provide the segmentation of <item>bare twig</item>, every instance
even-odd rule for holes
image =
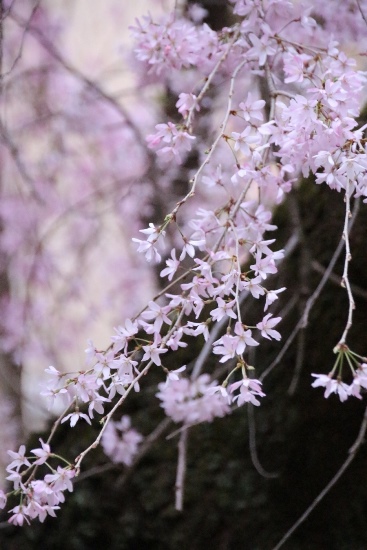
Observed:
[[[279,477],[279,473],[275,472],[269,472],[263,468],[259,460],[257,452],[256,441],[256,428],[254,412],[254,408],[252,404],[248,402],[248,406],[247,410],[248,412],[249,434],[249,446],[252,463],[257,471],[262,477],[270,479]]]
[[[80,471],[81,464],[85,456],[99,445],[104,432],[115,411],[119,408],[126,399],[129,394],[132,390],[134,386],[141,378],[147,374],[150,368],[154,361],[150,361],[144,368],[135,378],[133,383],[131,383],[119,400],[116,403],[108,414],[104,418],[104,422],[102,427],[98,435],[91,445],[88,446],[75,460],[75,465],[76,475],[79,475]]]
[[[263,381],[274,368],[278,365],[293,342],[299,331],[301,329],[307,326],[309,314],[325,285],[344,247],[344,241],[341,239],[326,270],[320,282],[313,293],[307,301],[305,309],[297,324],[288,338],[280,352],[274,360],[262,374],[259,381]],[[349,230],[350,232],[358,214],[359,208],[359,201],[356,199],[353,209],[353,211],[349,226]]]
[[[28,32],[34,36],[51,57],[55,60],[67,71],[83,83],[89,89],[95,93],[97,97],[104,100],[108,104],[123,118],[126,124],[132,131],[140,145],[142,146],[151,161],[153,158],[153,154],[147,147],[144,137],[122,105],[100,87],[97,83],[86,76],[80,71],[66,60],[57,49],[53,43],[44,35],[40,29],[30,24],[12,11],[10,15],[15,22],[20,26],[28,29]]]
[[[0,122],[0,134],[2,141],[9,151],[20,174],[23,180],[28,184],[33,191],[34,185],[34,181],[32,177],[28,172],[24,163],[20,155],[19,149],[13,141],[8,131],[2,122]]]
[[[349,222],[351,217],[350,206],[350,195],[349,190],[351,182],[348,180],[345,196],[345,216],[343,236],[345,243],[345,256],[344,267],[341,286],[346,288],[348,297],[348,313],[347,322],[344,331],[338,345],[345,344],[347,336],[353,322],[353,311],[355,308],[355,304],[348,274],[349,263],[352,258],[350,248],[350,242],[349,238],[350,226]]]
[[[309,286],[311,256],[306,237],[303,230],[301,217],[298,204],[292,192],[289,197],[289,207],[295,230],[299,233],[301,244],[300,248],[299,269],[298,268],[300,279],[299,286],[300,294],[298,302],[298,311],[300,315],[302,314],[306,305],[306,301],[311,292]],[[295,366],[292,379],[287,393],[292,396],[295,393],[302,370],[305,350],[305,328],[303,328],[298,335],[297,342],[297,350]]]
[[[364,442],[364,440],[367,428],[367,408],[366,408],[357,438],[352,446],[349,450],[349,454],[347,458],[335,475],[314,500],[312,503],[282,538],[279,542],[272,550],[279,550],[290,537],[307,518],[315,508],[334,486],[354,459],[359,449]]]
[[[116,480],[115,485],[117,488],[121,488],[126,482],[128,480],[138,464],[168,427],[173,422],[168,418],[166,418],[160,422],[152,432],[146,437],[145,437],[143,442],[140,446],[138,452],[135,456],[131,465],[126,470],[121,477]],[[121,466],[120,464],[111,462],[94,467],[80,474],[75,480],[75,482],[79,482],[90,477],[101,474]]]
[[[212,347],[213,343],[217,338],[226,325],[229,320],[224,316],[221,320],[214,325],[211,331],[208,339],[205,343],[198,356],[195,362],[191,376],[191,379],[194,380],[199,376],[203,368],[208,357],[212,351]],[[244,300],[246,297],[245,293],[240,297]]]
[[[350,284],[354,296],[357,296],[367,301],[367,291],[359,286],[352,283]],[[311,266],[314,271],[323,275],[326,270],[316,259],[311,262]],[[334,273],[329,273],[329,280],[335,284],[340,287],[341,286],[342,278]]]
[[[367,26],[367,18],[362,9],[360,2],[360,0],[356,0],[357,5],[363,19]]]
[[[25,23],[17,55],[15,57],[10,67],[2,76],[5,78],[11,74],[22,57],[24,46],[25,41],[29,27],[36,12],[39,7],[41,0],[37,0],[26,23]],[[8,9],[7,15],[11,12],[11,8]]]
[[[185,428],[181,433],[179,442],[178,443],[178,459],[176,479],[175,488],[175,507],[177,511],[182,511],[183,509],[184,489],[186,473],[187,451],[188,433],[190,432]]]
[[[295,366],[292,379],[288,389],[288,395],[293,396],[297,388],[303,365],[305,353],[305,331],[304,329],[299,332],[297,342],[297,349]]]
[[[166,430],[170,426],[172,425],[172,420],[166,416],[156,427],[144,440],[141,446],[140,446],[138,454],[135,457],[131,466],[129,467],[121,478],[118,478],[116,482],[116,487],[120,488],[125,484],[132,474],[138,464],[151,448],[154,444],[161,436]]]
[[[99,445],[104,432],[107,426],[115,412],[124,402],[133,389],[137,382],[148,373],[153,363],[152,358],[135,378],[133,382],[129,385],[125,392],[115,404],[107,415],[103,419],[103,425],[98,435],[92,444],[83,451],[75,460],[75,465],[76,475],[79,475],[81,464],[85,456]],[[159,347],[162,349],[178,325],[179,326],[182,318],[184,314],[184,310],[181,311],[177,318],[164,338],[163,338]]]
[[[209,88],[215,75],[216,75],[220,67],[228,56],[232,48],[240,33],[239,29],[237,29],[227,47],[225,51],[219,59],[210,74],[205,80],[205,83],[197,97],[197,102],[189,110],[186,123],[188,128],[190,129],[191,125],[192,118],[197,104],[199,104],[201,100]]]
[[[226,111],[220,126],[220,131],[211,146],[205,159],[200,166],[193,177],[190,181],[191,187],[187,195],[180,200],[170,214],[173,220],[175,218],[180,207],[190,198],[194,195],[196,187],[202,172],[209,163],[218,145],[222,139],[232,110],[232,102],[234,91],[234,87],[237,76],[244,66],[248,61],[247,59],[243,59],[236,67],[231,76]]]

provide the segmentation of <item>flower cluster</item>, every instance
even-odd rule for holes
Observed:
[[[74,467],[58,467],[40,481],[34,478],[35,469],[55,458],[48,443],[31,451],[33,458],[26,457],[24,446],[12,453],[8,479],[22,498],[10,521],[19,525],[36,517],[43,521],[47,514],[54,515],[88,451],[100,443],[112,461],[132,465],[143,437],[132,428],[128,416],[116,422],[111,418],[132,390],[138,392],[149,371],[156,368],[166,374],[166,381],[159,384],[157,396],[167,416],[187,426],[230,414],[232,405],[258,404],[265,395],[260,380],[252,376],[247,354],[266,339],[279,346],[281,317],[276,310],[278,297],[286,288],[273,288],[273,279],[285,254],[268,235],[276,231],[270,205],[280,201],[293,189],[299,176],[313,174],[316,182],[344,194],[346,206],[345,226],[346,258],[343,283],[347,288],[349,304],[348,324],[338,347],[336,364],[329,375],[314,374],[314,387],[325,386],[325,397],[336,392],[343,402],[350,394],[361,399],[361,389],[367,388],[367,360],[351,352],[345,345],[354,305],[348,277],[350,197],[367,199],[367,160],[365,127],[359,128],[357,119],[366,76],[312,16],[309,4],[284,0],[230,0],[238,23],[216,32],[200,22],[204,14],[190,10],[192,22],[177,12],[155,21],[148,15],[132,28],[143,89],[158,82],[175,94],[178,122],[159,122],[169,117],[158,107],[147,123],[156,130],[146,138],[147,121],[125,114],[122,135],[97,138],[91,150],[105,151],[101,161],[104,166],[113,166],[112,181],[119,180],[126,173],[126,194],[135,193],[136,227],[144,236],[132,239],[150,264],[161,264],[157,273],[169,283],[137,313],[115,328],[107,350],[98,349],[89,341],[85,368],[67,373],[50,366],[46,371],[50,377],[42,393],[51,407],[55,404],[68,408],[59,419],[74,428],[80,419],[92,424],[95,414],[102,415],[103,428],[96,441],[76,458]],[[194,338],[200,338],[202,349],[194,370],[183,375],[184,367],[169,371],[174,351],[189,347]],[[30,210],[17,202],[16,219],[28,240],[34,232],[45,237],[35,221],[41,208]],[[213,379],[201,358],[212,353],[230,372],[221,384]],[[52,256],[35,265],[19,263],[15,272],[27,271],[28,281],[42,281]],[[95,124],[122,127],[108,109],[99,105],[99,116],[87,118],[92,133]],[[58,221],[60,204],[48,189],[41,202],[50,202],[49,219]],[[83,186],[90,178],[88,166],[82,165],[82,181],[80,195],[71,206],[87,203]],[[10,258],[19,243],[4,232],[0,244]],[[121,151],[131,151],[138,160],[131,169],[115,159]],[[245,298],[258,301],[255,321],[250,321],[242,305]],[[143,220],[160,217],[163,197],[168,213],[162,221],[143,226]],[[0,223],[15,216],[5,201],[0,207]],[[351,369],[354,381],[349,385],[342,381],[344,358]],[[80,250],[86,247],[82,232],[73,228],[69,239],[80,239]],[[19,328],[22,308],[13,306],[13,325]],[[119,219],[129,218],[129,201],[118,211]],[[18,333],[9,338],[9,349],[17,349]],[[88,214],[88,238],[97,231]],[[184,192],[178,191],[171,183],[185,181]],[[107,302],[112,303],[119,292],[116,286]],[[260,78],[269,92],[261,97]],[[109,97],[108,105],[114,104],[120,116],[122,108]],[[140,280],[140,263],[131,278]],[[109,413],[105,414],[106,403],[114,403]],[[0,505],[5,505],[5,493],[0,493]],[[76,283],[70,294],[82,291]],[[47,166],[53,183],[53,166]],[[78,109],[72,104],[68,117]],[[206,116],[210,109],[216,116]]]
[[[122,463],[129,467],[132,463],[134,458],[138,452],[139,446],[143,440],[143,436],[141,434],[131,427],[131,418],[124,414],[119,422],[110,421],[103,433],[101,444],[106,455],[115,463]]]
[[[324,397],[327,398],[334,393],[339,396],[340,401],[345,401],[351,396],[362,399],[361,391],[367,390],[367,360],[351,350],[345,344],[336,346],[337,359],[332,370],[328,375],[322,374],[312,374],[315,379],[311,386],[316,387],[325,387]],[[351,372],[353,379],[350,385],[343,381],[343,362],[347,362],[348,367]]]
[[[171,160],[176,160],[178,164],[181,164],[192,147],[192,143],[196,138],[188,133],[187,131],[177,128],[173,123],[169,122],[166,124],[157,124],[156,127],[157,133],[147,136],[147,140],[150,148],[158,149],[157,154],[164,158],[167,162]],[[163,147],[161,147],[161,142],[163,142]]]
[[[208,374],[202,374],[197,379],[192,381],[187,378],[182,378],[175,380],[168,380],[168,383],[160,383],[158,386],[159,391],[157,395],[166,414],[176,422],[182,422],[189,425],[204,422],[211,422],[216,417],[222,417],[230,413],[230,409],[228,399],[220,392],[214,391],[217,382],[212,382]]]
[[[52,468],[49,463],[50,459],[58,457],[52,453],[49,445],[40,440],[41,447],[31,450],[33,457],[26,457],[26,449],[24,445],[20,446],[18,452],[7,451],[12,460],[7,469],[8,474],[7,478],[14,486],[13,493],[21,496],[21,503],[9,511],[12,515],[9,522],[20,526],[36,518],[43,522],[48,515],[55,517],[56,511],[60,508],[59,504],[65,501],[64,491],[73,492],[72,480],[75,475],[75,470],[69,465],[65,467],[58,465],[56,469]],[[33,479],[31,472],[33,468],[46,463],[52,472],[45,475],[43,479]],[[0,495],[0,507],[4,509],[8,496],[1,490]]]
[[[146,64],[150,70],[160,75],[165,74],[169,71],[200,65],[204,69],[208,70],[215,64],[219,51],[218,35],[210,29],[207,25],[197,26],[182,18],[178,19],[171,15],[164,18],[159,22],[153,21],[150,15],[137,20],[137,25],[131,28],[132,34],[136,43],[134,51],[137,59]]]

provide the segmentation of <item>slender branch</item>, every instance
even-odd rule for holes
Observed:
[[[21,40],[19,47],[18,52],[12,63],[10,67],[2,76],[5,78],[11,74],[22,57],[24,45],[28,30],[31,24],[33,18],[36,12],[40,5],[41,0],[37,0],[35,4],[27,21],[24,26],[24,31],[22,35]],[[7,13],[7,14],[11,14],[11,6]]]
[[[280,474],[276,472],[269,472],[263,468],[259,460],[257,452],[256,439],[256,428],[254,410],[254,406],[250,403],[248,403],[247,411],[248,413],[249,437],[249,448],[252,462],[255,468],[260,475],[265,478],[270,479],[279,477]]]
[[[28,172],[26,167],[21,158],[20,153],[18,148],[13,141],[6,128],[2,122],[0,122],[0,133],[2,140],[4,144],[8,149],[20,174],[22,178],[30,187],[33,191],[34,185],[34,181],[32,177]],[[37,197],[40,198],[38,194]]]
[[[363,19],[367,26],[367,18],[362,9],[360,2],[360,0],[356,0],[357,5]]]
[[[278,365],[293,342],[299,331],[301,329],[306,327],[308,323],[308,318],[311,310],[328,280],[341,253],[344,247],[344,241],[341,239],[326,270],[321,280],[313,293],[307,301],[305,309],[297,324],[288,338],[280,352],[274,360],[262,374],[259,381],[263,381],[274,368]],[[359,201],[356,199],[353,209],[353,211],[349,226],[349,230],[350,232],[358,214],[359,208]]]
[[[353,322],[353,311],[355,308],[355,304],[352,292],[348,274],[349,263],[352,258],[350,248],[349,232],[350,232],[349,222],[351,217],[350,206],[350,192],[349,194],[350,181],[348,180],[345,198],[345,216],[343,236],[345,243],[345,256],[344,267],[341,286],[346,288],[348,296],[348,305],[349,303],[347,322],[344,331],[340,340],[339,345],[345,344],[346,339]]]
[[[140,379],[147,374],[153,364],[153,360],[150,360],[125,391],[125,392],[109,412],[103,419],[103,425],[97,437],[92,444],[83,451],[75,460],[76,475],[79,475],[81,463],[86,455],[92,450],[96,448],[99,444],[106,428],[116,410],[123,404],[129,394]],[[184,314],[184,310],[181,311],[176,320],[172,325],[166,336],[162,340],[159,349],[163,348],[175,329],[179,325]]]
[[[288,395],[293,396],[296,391],[301,373],[305,355],[305,330],[303,329],[298,333],[297,348],[296,359],[295,366],[292,379],[288,389]]]
[[[140,446],[138,454],[135,457],[132,464],[124,474],[122,477],[116,480],[116,487],[119,488],[123,486],[127,481],[130,477],[138,464],[151,448],[154,444],[166,430],[167,428],[171,426],[173,422],[170,418],[166,417],[159,423],[156,427],[144,440],[141,446]]]
[[[184,429],[181,433],[178,445],[178,459],[176,479],[175,488],[175,507],[177,511],[182,511],[183,509],[184,489],[186,473],[187,457],[188,430]]]
[[[367,301],[367,290],[364,289],[355,284],[351,283],[351,288],[354,295],[359,297]],[[323,275],[326,270],[316,259],[311,262],[311,266],[314,271]],[[329,273],[329,280],[335,284],[340,287],[342,282],[342,278],[334,273]]]
[[[100,442],[104,432],[108,424],[116,410],[120,407],[127,397],[132,390],[134,386],[141,378],[147,374],[149,370],[153,363],[151,360],[138,375],[126,390],[124,394],[121,397],[116,403],[108,414],[104,418],[104,422],[102,427],[97,437],[92,444],[87,447],[75,460],[75,465],[76,475],[79,475],[81,464],[84,458],[90,451],[94,449],[98,446]]]
[[[34,36],[51,57],[55,60],[67,71],[79,80],[83,82],[86,87],[94,92],[96,96],[102,99],[114,109],[125,121],[127,125],[132,131],[139,143],[143,148],[152,162],[153,154],[147,147],[144,137],[122,105],[100,87],[97,83],[86,76],[80,71],[66,60],[57,49],[53,43],[43,34],[41,30],[25,21],[18,15],[13,12],[10,15],[15,22],[20,26],[24,28],[28,28],[28,32]]]
[[[48,444],[50,443],[55,433],[67,411],[69,410],[70,406],[69,404],[65,409],[59,416],[55,421],[53,425],[48,438],[46,442]]]
[[[203,368],[208,357],[212,351],[212,345],[226,325],[228,321],[227,317],[223,317],[220,321],[215,324],[210,332],[210,336],[202,348],[195,362],[191,376],[191,379],[194,380],[199,376]],[[243,294],[240,299],[244,299],[247,297],[246,294]]]
[[[301,217],[298,204],[292,192],[289,197],[289,210],[294,226],[299,233],[301,242],[299,258],[299,272],[300,280],[298,285],[300,293],[298,303],[298,310],[299,314],[302,314],[306,305],[306,301],[310,294],[311,293],[309,285],[311,256],[306,237],[303,230]],[[305,329],[302,329],[298,335],[297,342],[297,349],[295,366],[292,379],[287,393],[292,396],[295,393],[302,370],[303,363],[305,352]]]
[[[241,30],[237,29],[233,37],[229,43],[225,51],[219,59],[210,74],[206,79],[205,83],[197,97],[197,102],[190,109],[188,113],[186,124],[189,129],[190,129],[192,118],[197,104],[199,104],[201,100],[209,88],[215,75],[216,75],[220,67],[228,56],[235,42],[239,36]]]
[[[143,442],[140,446],[138,452],[135,456],[131,465],[126,470],[122,476],[115,481],[115,486],[120,489],[126,482],[133,472],[138,464],[168,427],[173,422],[168,418],[166,418],[160,422],[152,432],[146,437],[145,437]],[[76,478],[75,482],[79,482],[90,477],[101,474],[121,466],[119,463],[114,463],[110,462],[108,463],[94,467],[82,473]]]
[[[330,481],[301,516],[287,532],[272,550],[279,550],[290,537],[307,518],[315,508],[334,486],[354,459],[359,449],[364,442],[367,426],[367,408],[366,408],[357,438],[349,450],[349,455],[338,471]]]
[[[211,146],[205,159],[198,169],[194,177],[190,181],[191,186],[190,190],[184,198],[180,200],[172,211],[170,215],[172,219],[175,219],[177,213],[180,208],[187,200],[193,196],[200,176],[205,167],[208,165],[219,143],[223,137],[232,109],[232,100],[234,92],[234,85],[238,74],[248,61],[247,59],[243,59],[237,66],[233,72],[231,77],[226,111],[220,127],[220,131]]]

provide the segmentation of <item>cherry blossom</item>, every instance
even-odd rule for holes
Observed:
[[[62,419],[62,423],[68,421],[66,420],[70,420],[70,427],[74,427],[80,418],[84,419],[88,424],[91,424],[91,420],[90,420],[89,416],[79,411],[75,411],[66,416]]]
[[[230,300],[232,301],[226,302],[220,297],[217,298],[217,303],[218,307],[211,311],[211,315],[214,320],[219,321],[225,316],[232,317],[230,318],[236,319],[237,317],[236,313],[232,309],[235,305],[235,300]]]
[[[161,360],[160,355],[167,352],[168,350],[161,347],[161,341],[160,337],[156,336],[154,341],[149,345],[143,346],[144,354],[142,360],[146,361],[150,360],[159,367],[161,364]]]
[[[35,460],[33,464],[37,464],[39,465],[43,464],[47,461],[51,454],[50,444],[49,446],[48,444],[43,442],[40,438],[41,448],[32,449],[31,451],[34,455],[38,457],[36,461]]]
[[[258,380],[246,378],[242,380],[234,383],[230,385],[229,390],[232,394],[238,389],[240,390],[238,394],[234,396],[233,400],[238,402],[237,403],[239,407],[245,403],[251,403],[256,406],[260,406],[260,402],[256,397],[264,397],[265,395],[262,391],[261,386],[261,382]]]
[[[273,329],[274,325],[275,326],[281,321],[281,317],[272,318],[272,314],[270,313],[265,316],[261,322],[257,323],[257,328],[261,331],[261,335],[265,338],[270,340],[271,339],[280,340],[281,336],[279,332]]]
[[[180,262],[176,257],[176,251],[174,248],[171,253],[171,259],[166,260],[167,267],[160,272],[160,276],[163,277],[168,276],[168,280],[171,281],[178,268],[180,264]],[[180,257],[181,258],[182,254]]]
[[[255,101],[251,92],[249,92],[246,101],[239,104],[239,108],[241,109],[241,115],[244,117],[245,121],[254,123],[254,122],[263,120],[263,109],[265,105],[265,101],[261,99]]]
[[[69,464],[52,453],[49,439],[27,453],[23,444],[17,452],[9,451],[8,477],[20,502],[10,510],[10,523],[20,526],[32,520],[54,517],[79,472],[85,455],[100,443],[111,461],[132,466],[144,439],[125,414],[116,422],[115,412],[133,392],[145,391],[151,369],[164,374],[156,395],[166,415],[185,427],[230,415],[233,403],[259,405],[264,394],[261,381],[251,377],[254,368],[248,363],[249,348],[261,345],[261,337],[279,342],[283,336],[274,328],[281,322],[276,301],[286,287],[275,288],[277,271],[288,250],[279,250],[272,208],[291,192],[297,193],[298,178],[312,176],[315,182],[339,193],[346,206],[345,224],[341,231],[345,244],[344,284],[348,295],[348,323],[335,350],[336,360],[328,374],[313,373],[312,387],[323,387],[325,399],[335,393],[343,403],[350,397],[361,399],[367,388],[367,362],[346,345],[354,307],[353,293],[348,274],[350,201],[361,196],[367,203],[367,161],[365,127],[357,127],[367,77],[338,44],[339,34],[329,3],[292,2],[288,0],[229,0],[235,17],[232,25],[216,31],[202,23],[207,11],[192,2],[185,12],[179,8],[155,20],[151,14],[137,20],[131,31],[134,42],[134,72],[140,88],[136,105],[127,107],[88,80],[42,53],[38,67],[51,67],[40,87],[57,113],[49,117],[50,133],[43,155],[23,167],[22,158],[29,156],[29,125],[42,136],[46,127],[38,115],[44,107],[31,93],[21,104],[9,97],[10,128],[23,129],[4,139],[4,166],[13,163],[20,173],[21,185],[5,185],[0,208],[0,257],[11,289],[2,304],[1,344],[14,361],[57,365],[46,368],[48,378],[41,393],[51,406],[66,408],[57,421],[76,429],[79,419],[102,426],[96,441]],[[101,306],[89,306],[79,325],[120,303],[108,348],[98,347],[89,339],[84,367],[74,366],[67,373],[61,355],[75,339],[78,322],[63,330],[53,329],[49,345],[43,331],[52,310],[44,290],[55,279],[70,303],[79,295],[89,304],[90,292],[79,275],[90,268],[89,246],[96,241],[94,266],[101,271]],[[128,242],[126,259],[105,241],[118,242],[115,235],[106,239],[99,226],[110,225],[121,228],[121,241]],[[361,38],[365,29],[343,4],[341,14],[351,35]],[[189,352],[195,338],[203,349],[185,365],[177,368],[176,351]],[[254,325],[242,299],[271,311]],[[65,284],[65,260],[58,244],[66,242],[75,272]],[[223,380],[215,380],[209,356],[229,368]],[[91,207],[95,196],[111,214],[107,224]],[[163,101],[145,100],[162,94],[167,89],[174,100],[169,113]],[[27,59],[18,59],[22,69],[17,77],[24,87],[29,69]],[[42,479],[35,475],[43,463],[52,470]],[[0,490],[0,508],[5,507],[7,496]],[[155,298],[146,298],[148,286]],[[21,42],[15,33],[13,43]]]
[[[30,463],[26,457],[25,458],[26,449],[25,445],[21,445],[19,448],[18,452],[10,451],[8,451],[9,456],[11,457],[12,461],[7,467],[7,471],[11,471],[14,468],[16,468],[17,473],[21,467],[24,466],[30,466]]]
[[[119,422],[110,421],[103,434],[101,444],[106,455],[115,463],[124,463],[127,467],[131,465],[133,460],[139,449],[139,446],[143,440],[143,436],[141,434],[131,427],[131,421],[129,416],[123,416]]]
[[[172,381],[168,384],[164,383],[158,385],[159,392],[157,394],[167,415],[171,417],[175,422],[183,422],[186,424],[193,424],[201,422],[210,422],[216,417],[222,417],[231,412],[227,400],[221,393],[217,392],[213,393],[207,391],[216,386],[216,382],[211,382],[209,375],[203,374],[194,381],[184,378]]]

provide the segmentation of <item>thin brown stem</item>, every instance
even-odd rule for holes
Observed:
[[[186,473],[187,457],[187,449],[188,435],[189,431],[185,428],[181,433],[178,445],[178,459],[176,479],[175,488],[175,507],[177,511],[183,511],[184,490]]]
[[[298,528],[302,524],[321,501],[329,492],[334,486],[349,466],[354,459],[359,449],[364,442],[367,428],[367,409],[366,407],[364,414],[357,438],[349,450],[349,453],[347,458],[334,476],[306,510],[287,532],[272,550],[279,550],[284,544]]]
[[[283,346],[281,350],[274,360],[262,374],[259,379],[263,381],[280,362],[295,339],[299,331],[300,330],[308,325],[308,320],[310,312],[327,282],[344,247],[344,241],[341,239],[326,270],[321,280],[313,293],[307,301],[305,309],[297,324]],[[349,230],[350,232],[358,214],[359,208],[359,202],[357,199],[353,208],[352,215],[349,226]]]

